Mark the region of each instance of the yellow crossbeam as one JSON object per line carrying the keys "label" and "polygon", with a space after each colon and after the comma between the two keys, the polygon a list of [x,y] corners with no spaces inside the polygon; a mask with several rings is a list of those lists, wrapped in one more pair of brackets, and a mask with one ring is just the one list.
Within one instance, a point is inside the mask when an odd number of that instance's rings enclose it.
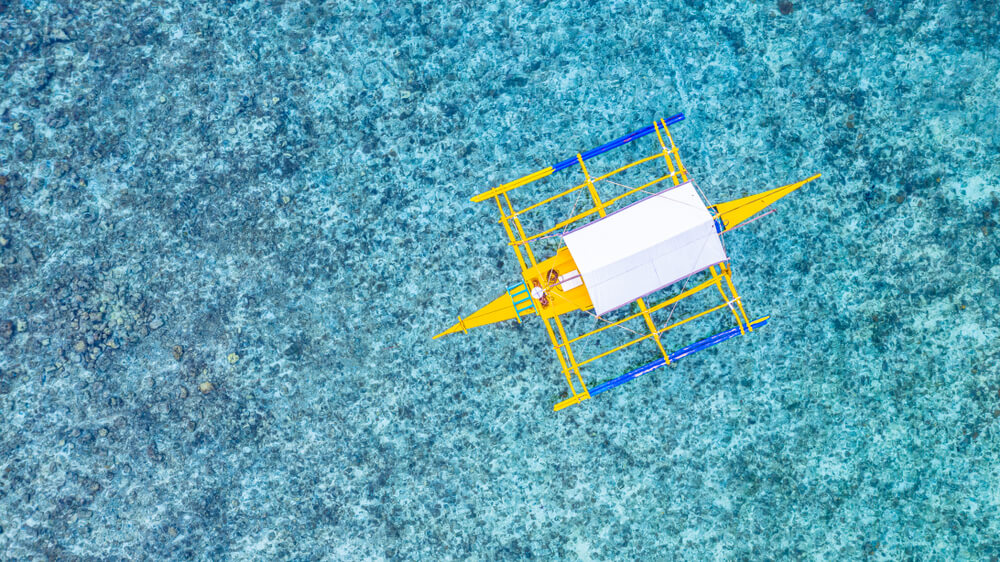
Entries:
{"label": "yellow crossbeam", "polygon": [[575,360],[571,347],[567,341],[568,339],[563,325],[557,315],[553,319],[558,329],[559,335],[564,343],[563,347],[564,347],[569,361],[583,389],[582,395],[583,394],[589,397],[589,393],[586,385],[583,379],[579,368],[580,366]]}
{"label": "yellow crossbeam", "polygon": [[[519,215],[535,209],[565,196],[573,193],[589,185],[584,182],[530,206],[518,211]],[[659,158],[661,154],[654,154],[623,166],[613,171],[593,179],[593,183],[595,184],[637,165]]]}
{"label": "yellow crossbeam", "polygon": [[691,321],[721,309],[730,305],[727,302],[689,317],[668,326],[634,339],[617,347],[590,358],[577,364],[581,367],[591,362],[626,348],[651,337],[656,336]]}
{"label": "yellow crossbeam", "polygon": [[722,220],[725,226],[724,232],[728,232],[746,221],[751,217],[776,201],[820,177],[820,174],[815,174],[807,179],[753,195],[710,206],[709,208],[715,210],[717,218]]}
{"label": "yellow crossbeam", "polygon": [[728,302],[722,304],[704,311],[665,327],[659,330],[662,333],[668,331],[686,323],[721,309],[728,306]]}
{"label": "yellow crossbeam", "polygon": [[660,131],[661,124],[657,122],[654,122],[654,126],[656,131],[657,137],[662,148],[662,155],[667,164],[672,179],[675,186],[680,183],[677,177],[677,172],[671,159],[669,149],[667,148]]}
{"label": "yellow crossbeam", "polygon": [[551,166],[518,179],[511,182],[507,183],[475,196],[470,199],[473,202],[480,202],[496,196],[502,195],[512,190],[548,176],[552,174],[554,170]]}
{"label": "yellow crossbeam", "polygon": [[[711,272],[716,281],[716,285],[722,297],[724,302],[730,302],[730,298],[723,289],[722,284],[722,277],[725,275],[719,275],[716,271],[715,265],[710,267]],[[730,305],[730,308],[740,330],[741,335],[745,334],[745,331],[743,323],[734,306]]]}
{"label": "yellow crossbeam", "polygon": [[748,319],[740,298],[731,280],[731,270],[726,264],[726,273],[725,278],[730,291],[732,294],[740,310],[747,328],[751,333],[753,330],[752,323]]}
{"label": "yellow crossbeam", "polygon": [[639,297],[636,302],[642,314],[648,329],[655,337],[655,341],[665,361],[669,364],[670,362],[669,356],[662,345],[660,336],[658,334],[650,313],[643,299]]}
{"label": "yellow crossbeam", "polygon": [[515,213],[514,214],[513,206],[507,193],[503,193],[504,197],[511,214],[510,219],[513,219],[516,229],[524,246],[529,259],[532,265],[532,267],[537,266],[537,262],[530,247],[527,240],[525,240],[526,236],[519,219]]}
{"label": "yellow crossbeam", "polygon": [[[715,279],[709,279],[696,286],[653,306],[648,309],[649,314],[681,300],[690,296],[715,284]],[[617,326],[642,315],[641,311],[616,322],[605,324],[605,325],[570,340],[566,343],[572,343],[594,335],[612,327]]]}
{"label": "yellow crossbeam", "polygon": [[501,221],[510,240],[510,245],[514,247],[522,272],[528,269],[525,262],[519,247],[519,242],[515,236],[514,233],[506,219],[506,214],[500,201],[499,195],[494,197],[500,213],[503,218]]}
{"label": "yellow crossbeam", "polygon": [[605,218],[606,214],[605,207],[598,194],[586,166],[581,154],[578,153],[577,157],[583,173],[586,179],[586,183],[588,187],[588,190],[592,198],[600,216]]}
{"label": "yellow crossbeam", "polygon": [[[522,241],[515,241],[511,243],[512,245],[530,242],[562,229],[572,223],[598,212],[598,208],[595,207],[574,216],[559,223],[551,228],[529,237],[527,237]],[[623,194],[604,203],[604,207],[608,207],[624,198],[653,185],[669,177],[669,175],[665,175],[634,189],[630,190]]]}
{"label": "yellow crossbeam", "polygon": [[663,119],[660,120],[664,130],[667,134],[671,147],[671,151],[678,166],[678,170],[681,175],[683,181],[686,182],[688,179],[685,168],[679,156],[679,153],[668,127]]}

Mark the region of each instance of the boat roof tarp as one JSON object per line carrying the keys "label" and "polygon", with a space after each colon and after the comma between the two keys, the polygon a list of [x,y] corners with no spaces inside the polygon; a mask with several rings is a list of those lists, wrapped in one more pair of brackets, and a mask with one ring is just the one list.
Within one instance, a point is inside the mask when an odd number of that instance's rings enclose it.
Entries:
{"label": "boat roof tarp", "polygon": [[564,235],[564,240],[575,262],[598,315],[606,313],[704,270],[713,265],[726,261],[727,257],[711,215],[693,183],[689,181],[657,193]]}

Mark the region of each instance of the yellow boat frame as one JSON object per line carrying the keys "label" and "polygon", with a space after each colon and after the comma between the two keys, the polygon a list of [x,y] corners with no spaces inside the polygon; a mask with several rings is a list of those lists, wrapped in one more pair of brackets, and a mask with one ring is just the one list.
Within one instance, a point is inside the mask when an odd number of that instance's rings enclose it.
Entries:
{"label": "yellow boat frame", "polygon": [[[698,284],[658,303],[647,305],[643,298],[635,300],[638,312],[574,337],[568,335],[560,316],[569,312],[594,308],[584,283],[564,290],[562,283],[549,278],[551,271],[573,271],[577,269],[566,246],[560,247],[555,255],[538,262],[530,243],[559,232],[583,219],[605,217],[612,207],[668,179],[676,186],[688,181],[688,175],[668,126],[685,119],[683,114],[678,114],[597,148],[472,197],[473,203],[493,199],[500,213],[500,219],[521,268],[522,282],[509,287],[506,293],[466,318],[459,317],[458,322],[433,338],[497,322],[516,319],[519,323],[527,315],[536,314],[542,318],[569,388],[570,396],[554,405],[554,411],[578,403],[688,355],[764,325],[770,317],[766,316],[751,322],[732,280],[732,272],[728,261],[709,267],[709,277]],[[650,338],[654,341],[661,356],[656,361],[589,389],[581,373],[581,367]],[[725,203],[709,206],[720,235],[733,229],[770,204],[821,176],[817,174],[802,181]],[[661,338],[664,333],[706,315],[729,307],[737,326],[669,354],[664,346]],[[528,235],[520,221],[523,215],[585,188],[593,206],[540,232]],[[511,200],[510,192],[578,164],[584,177],[581,183],[536,203],[517,210]],[[586,160],[655,132],[659,151],[594,178],[586,167]],[[640,317],[643,319],[648,332],[614,348],[582,360],[577,360],[572,344]],[[605,201],[598,192],[597,185],[621,172],[661,158],[666,165],[666,173],[648,182]],[[713,287],[718,290],[723,303],[664,326],[656,326],[652,313]],[[542,290],[540,299],[533,296],[529,287]]]}

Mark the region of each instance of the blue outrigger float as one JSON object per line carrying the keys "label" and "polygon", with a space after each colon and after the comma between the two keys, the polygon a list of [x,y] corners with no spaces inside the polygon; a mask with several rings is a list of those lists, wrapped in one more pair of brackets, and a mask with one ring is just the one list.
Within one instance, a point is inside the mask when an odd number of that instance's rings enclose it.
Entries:
{"label": "blue outrigger float", "polygon": [[[819,177],[819,173],[804,180],[724,203],[709,205],[695,183],[690,180],[668,127],[683,121],[684,114],[677,114],[610,142],[473,197],[472,202],[495,201],[502,224],[521,267],[521,279],[493,301],[434,337],[442,336],[506,320],[520,321],[532,314],[541,317],[569,387],[570,396],[554,405],[555,411],[576,404],[695,353],[766,325],[769,315],[750,321],[734,285],[722,235],[745,223],[765,207]],[[654,341],[660,358],[606,382],[588,388],[580,371],[583,366],[643,341]],[[730,310],[737,326],[670,352],[664,347],[663,334],[691,321],[722,309]],[[593,206],[568,218],[529,236],[521,219],[545,205],[586,189]],[[655,132],[658,151],[596,177],[589,172],[586,161]],[[584,181],[531,205],[516,208],[510,196],[513,191],[578,165]],[[611,328],[639,319],[645,323],[645,332],[623,344],[583,360],[578,360],[571,345]],[[658,324],[653,314],[674,307],[678,302],[715,286],[723,302],[680,320],[667,319]],[[609,180],[615,175],[648,162],[665,164],[664,173],[635,188]],[[583,310],[603,321],[601,326],[580,335],[569,336],[560,315]],[[554,255],[538,262],[530,243],[557,236],[563,242]],[[680,292],[654,304],[643,299],[683,280]],[[601,315],[634,303],[638,311],[614,322],[605,319]],[[597,190],[602,181],[621,192],[605,200]],[[668,179],[672,185],[655,192],[648,189]],[[688,280],[697,277],[702,281],[687,289]]]}

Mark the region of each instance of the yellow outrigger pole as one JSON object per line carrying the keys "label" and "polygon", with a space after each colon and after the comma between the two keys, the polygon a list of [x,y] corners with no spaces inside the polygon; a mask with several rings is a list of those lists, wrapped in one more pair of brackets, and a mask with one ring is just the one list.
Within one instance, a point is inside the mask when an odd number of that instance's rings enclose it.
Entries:
{"label": "yellow outrigger pole", "polygon": [[[673,204],[669,194],[693,194],[696,188],[688,176],[668,127],[684,120],[684,114],[676,114],[601,146],[472,197],[473,202],[493,200],[500,214],[500,221],[521,267],[521,279],[490,303],[438,334],[434,338],[506,320],[522,320],[533,313],[541,317],[569,388],[570,396],[553,407],[558,410],[587,399],[689,355],[765,325],[769,316],[750,321],[733,283],[729,260],[722,249],[721,259],[711,260],[681,279],[707,271],[708,277],[696,285],[658,303],[647,304],[643,298],[652,291],[642,292],[627,300],[637,305],[638,312],[580,335],[570,336],[559,316],[570,312],[595,310],[595,300],[601,301],[597,308],[601,314],[621,303],[608,304],[608,297],[592,268],[592,258],[581,251],[579,242],[573,251],[565,244],[552,256],[539,262],[530,244],[544,237],[562,236],[566,242],[573,234],[563,235],[567,229],[587,219],[596,219],[574,231],[578,232],[605,221],[601,228],[614,228],[612,215],[640,205]],[[701,212],[715,229],[706,241],[734,229],[774,202],[821,176],[817,174],[804,180],[729,202],[706,206]],[[646,340],[653,340],[661,357],[651,363],[599,385],[587,387],[580,369],[597,360]],[[692,320],[728,308],[736,321],[735,327],[668,353],[661,338],[665,333]],[[584,189],[592,202],[591,207],[537,233],[527,234],[520,218],[542,206]],[[512,191],[577,165],[581,168],[582,182],[536,203],[520,208],[515,207],[509,195]],[[585,161],[655,132],[658,150],[650,155],[601,175],[592,176]],[[585,359],[578,359],[571,344],[641,317],[648,331],[624,344]],[[604,200],[596,189],[600,183],[626,170],[662,159],[666,172],[643,184]],[[658,327],[653,319],[652,314],[713,286],[720,293],[723,303],[693,315]],[[666,189],[626,206],[627,201],[668,179],[672,184]],[[664,241],[665,253],[672,251],[667,237]],[[583,261],[578,264],[573,252]],[[702,197],[694,196],[703,206]]]}

